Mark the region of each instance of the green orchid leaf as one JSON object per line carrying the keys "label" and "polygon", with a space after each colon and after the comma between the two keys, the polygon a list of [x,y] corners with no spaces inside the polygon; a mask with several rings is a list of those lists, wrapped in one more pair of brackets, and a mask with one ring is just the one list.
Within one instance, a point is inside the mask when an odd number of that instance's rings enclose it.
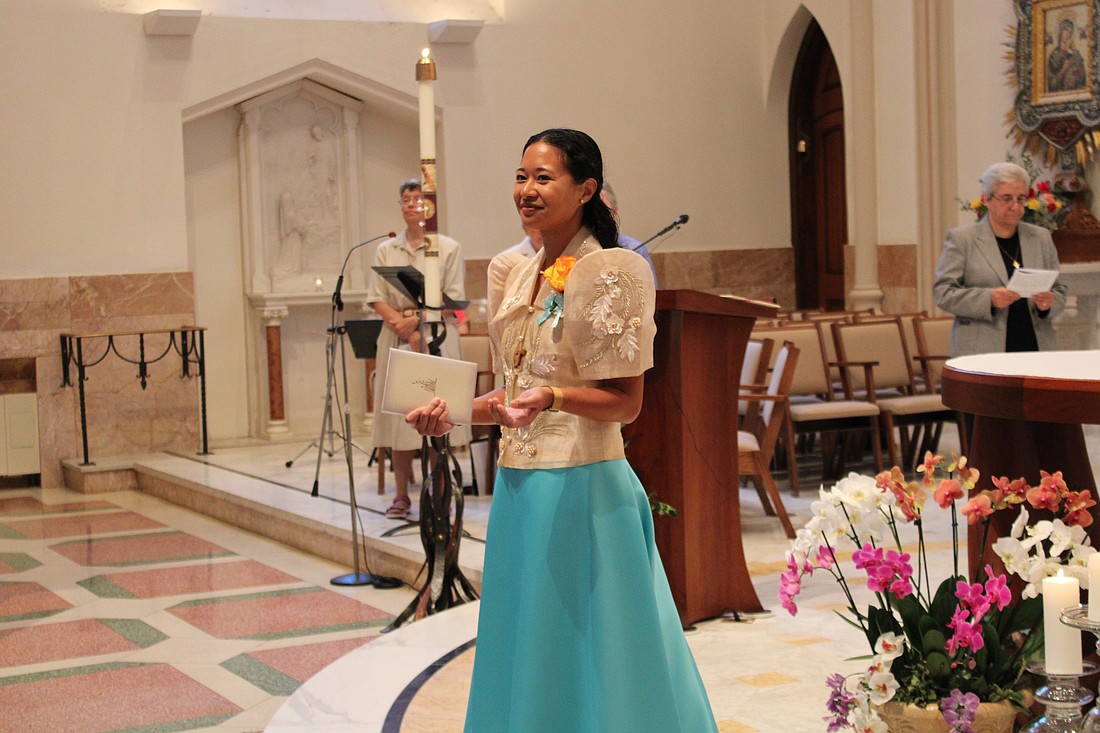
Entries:
{"label": "green orchid leaf", "polygon": [[928,654],[925,659],[925,663],[931,676],[937,679],[946,679],[952,672],[950,659],[943,651],[937,651]]}
{"label": "green orchid leaf", "polygon": [[925,657],[930,657],[932,653],[945,651],[947,638],[943,633],[936,628],[925,633],[922,639],[921,647]]}

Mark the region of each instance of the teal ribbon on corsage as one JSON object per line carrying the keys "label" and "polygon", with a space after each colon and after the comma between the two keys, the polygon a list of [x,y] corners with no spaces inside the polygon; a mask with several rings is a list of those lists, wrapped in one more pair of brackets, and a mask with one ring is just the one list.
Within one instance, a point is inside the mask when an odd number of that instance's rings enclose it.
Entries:
{"label": "teal ribbon on corsage", "polygon": [[550,326],[551,329],[555,329],[559,323],[563,310],[564,302],[563,293],[555,290],[544,301],[544,313],[537,320],[537,324],[541,326],[547,321],[552,319]]}

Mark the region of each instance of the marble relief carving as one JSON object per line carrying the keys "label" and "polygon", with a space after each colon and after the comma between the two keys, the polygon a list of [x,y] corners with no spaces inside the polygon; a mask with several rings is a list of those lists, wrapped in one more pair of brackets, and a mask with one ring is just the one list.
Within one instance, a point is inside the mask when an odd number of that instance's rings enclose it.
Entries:
{"label": "marble relief carving", "polygon": [[241,116],[240,139],[240,162],[246,275],[250,293],[303,293],[313,291],[316,279],[332,280],[337,275],[347,250],[359,240],[358,131],[359,101],[308,80],[301,80],[238,105]]}
{"label": "marble relief carving", "polygon": [[[329,299],[318,283],[335,283],[350,248],[360,241],[359,120],[362,102],[305,78],[239,104],[239,157],[245,292],[253,308],[252,323],[263,332],[260,341],[249,341],[250,357],[255,364],[266,362],[267,385],[258,373],[250,377],[251,409],[268,413],[261,417],[262,429],[268,436],[288,432],[288,401],[284,389],[284,354],[297,346],[291,342],[284,350],[282,323],[292,317],[287,308],[316,305]],[[361,257],[348,262],[343,292],[362,287],[366,281]]]}

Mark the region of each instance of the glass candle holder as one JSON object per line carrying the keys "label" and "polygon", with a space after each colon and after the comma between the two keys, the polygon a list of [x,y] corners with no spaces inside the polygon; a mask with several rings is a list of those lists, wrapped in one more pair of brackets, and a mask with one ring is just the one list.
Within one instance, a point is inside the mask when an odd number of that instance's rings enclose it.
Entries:
{"label": "glass candle holder", "polygon": [[1098,666],[1090,662],[1083,663],[1083,671],[1078,674],[1050,674],[1041,661],[1027,665],[1028,671],[1046,678],[1046,683],[1035,692],[1035,698],[1045,705],[1044,715],[1023,728],[1021,733],[1081,733],[1085,717],[1082,713],[1082,707],[1094,699],[1092,693],[1079,683],[1079,677],[1091,674]]}
{"label": "glass candle holder", "polygon": [[[1080,604],[1063,610],[1060,619],[1062,623],[1081,630],[1090,632],[1097,637],[1096,648],[1100,653],[1100,622],[1089,620],[1089,608],[1087,604]],[[1100,706],[1094,706],[1084,718],[1083,724],[1080,729],[1084,733],[1100,733]],[[1097,665],[1091,665],[1094,671]],[[1085,675],[1091,673],[1086,671]]]}

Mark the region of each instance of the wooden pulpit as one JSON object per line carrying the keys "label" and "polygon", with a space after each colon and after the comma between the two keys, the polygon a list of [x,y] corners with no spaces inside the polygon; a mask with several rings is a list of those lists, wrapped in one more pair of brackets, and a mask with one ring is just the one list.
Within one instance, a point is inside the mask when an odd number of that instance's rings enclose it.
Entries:
{"label": "wooden pulpit", "polygon": [[778,306],[739,298],[727,298],[689,290],[664,290],[657,292],[654,367],[646,373],[643,407],[639,418],[624,429],[627,457],[648,492],[677,509],[679,517],[655,517],[655,538],[684,629],[697,621],[717,617],[728,611],[758,612],[763,610],[747,571],[741,536],[737,441],[738,419],[737,404],[743,354],[756,319],[774,317]]}

